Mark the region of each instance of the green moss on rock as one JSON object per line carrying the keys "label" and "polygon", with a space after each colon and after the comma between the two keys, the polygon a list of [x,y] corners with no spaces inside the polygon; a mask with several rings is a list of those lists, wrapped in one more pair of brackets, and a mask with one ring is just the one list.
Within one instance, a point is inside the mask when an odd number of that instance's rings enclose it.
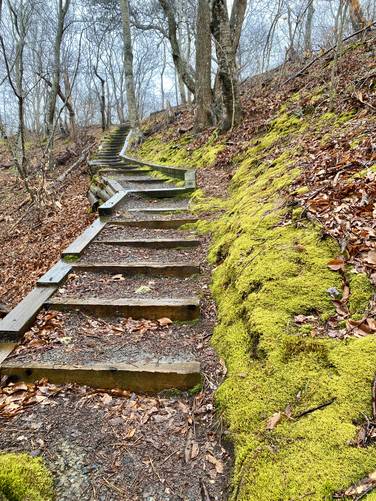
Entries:
{"label": "green moss on rock", "polygon": [[0,455],[0,496],[9,501],[48,501],[53,499],[53,482],[51,474],[47,469],[41,458],[33,458],[27,454],[6,453]]}

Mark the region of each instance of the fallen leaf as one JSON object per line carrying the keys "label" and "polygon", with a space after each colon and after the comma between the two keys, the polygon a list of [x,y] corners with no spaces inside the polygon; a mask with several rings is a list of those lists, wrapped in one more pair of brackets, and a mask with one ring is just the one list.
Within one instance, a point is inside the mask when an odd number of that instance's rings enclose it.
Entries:
{"label": "fallen leaf", "polygon": [[277,412],[270,417],[267,423],[266,429],[269,430],[273,430],[277,425],[280,421],[282,416],[281,412]]}
{"label": "fallen leaf", "polygon": [[375,265],[376,265],[376,251],[370,250],[365,258],[365,260],[368,264]]}
{"label": "fallen leaf", "polygon": [[216,471],[218,474],[222,474],[224,470],[224,465],[222,461],[216,458],[210,454],[207,454],[206,457],[207,461],[208,461],[215,466]]}
{"label": "fallen leaf", "polygon": [[199,447],[197,443],[198,442],[193,441],[192,445],[191,454],[191,459],[194,459],[198,456],[199,452]]}
{"label": "fallen leaf", "polygon": [[345,266],[345,262],[343,257],[341,256],[339,256],[328,262],[328,268],[334,271],[336,271],[343,270]]}
{"label": "fallen leaf", "polygon": [[172,320],[166,317],[165,317],[158,319],[158,322],[160,326],[166,326],[172,324]]}

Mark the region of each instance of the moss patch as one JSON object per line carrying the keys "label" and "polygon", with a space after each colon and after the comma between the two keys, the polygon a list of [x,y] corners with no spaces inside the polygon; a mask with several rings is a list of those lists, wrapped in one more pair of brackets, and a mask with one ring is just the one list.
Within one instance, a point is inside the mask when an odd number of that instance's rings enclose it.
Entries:
{"label": "moss patch", "polygon": [[224,145],[219,142],[214,134],[202,147],[195,149],[188,148],[189,143],[193,140],[192,136],[188,134],[184,134],[178,141],[170,142],[166,142],[161,134],[157,134],[145,141],[137,151],[138,157],[144,160],[163,165],[171,165],[183,167],[189,167],[196,168],[205,167],[214,163],[218,154],[223,150]]}
{"label": "moss patch", "polygon": [[5,453],[7,454],[0,454],[0,494],[6,499],[10,501],[23,501],[27,500],[34,501],[48,501],[53,499],[53,481],[51,475],[40,458],[33,458],[27,454]]}

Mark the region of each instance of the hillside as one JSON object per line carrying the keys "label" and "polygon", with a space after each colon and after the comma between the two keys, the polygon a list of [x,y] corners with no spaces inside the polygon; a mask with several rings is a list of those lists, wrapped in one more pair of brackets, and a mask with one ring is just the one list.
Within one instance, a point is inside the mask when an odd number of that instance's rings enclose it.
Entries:
{"label": "hillside", "polygon": [[218,408],[228,426],[231,440],[235,446],[235,468],[233,476],[233,500],[359,499],[373,488],[376,457],[374,442],[375,416],[376,316],[374,293],[376,262],[375,238],[376,154],[375,35],[363,41],[347,43],[338,62],[332,51],[318,59],[308,70],[293,78],[299,67],[282,68],[243,83],[241,96],[244,113],[241,124],[226,135],[220,135],[212,128],[195,137],[192,128],[192,111],[182,107],[172,118],[163,113],[154,116],[142,125],[147,139],[134,154],[142,159],[165,165],[197,167],[201,188],[194,197],[197,214],[210,215],[211,220],[198,222],[199,231],[211,233],[209,260],[214,267],[212,289],[217,304],[218,320],[212,342],[227,368],[227,377],[215,396]]}

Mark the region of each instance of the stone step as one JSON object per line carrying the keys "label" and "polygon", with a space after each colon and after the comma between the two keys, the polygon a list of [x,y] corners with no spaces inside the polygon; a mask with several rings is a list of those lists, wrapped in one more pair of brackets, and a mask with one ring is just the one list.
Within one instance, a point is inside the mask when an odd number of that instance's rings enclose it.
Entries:
{"label": "stone step", "polygon": [[126,219],[109,219],[108,222],[112,225],[130,226],[143,228],[158,229],[176,229],[186,224],[193,223],[197,222],[197,218],[181,216],[173,219],[140,219],[136,220]]}
{"label": "stone step", "polygon": [[157,320],[166,317],[174,321],[190,321],[198,319],[200,314],[199,300],[197,297],[177,298],[160,298],[156,299],[128,298],[119,299],[87,298],[86,299],[69,297],[63,298],[58,298],[54,297],[45,302],[45,305],[59,311],[68,311],[77,310],[91,313],[99,317],[109,315],[122,315],[136,319],[144,319]]}
{"label": "stone step", "polygon": [[122,363],[106,364],[93,363],[89,365],[65,365],[42,363],[22,363],[10,360],[0,367],[1,376],[6,375],[14,382],[21,381],[32,382],[46,378],[51,384],[71,384],[86,385],[97,388],[109,389],[118,388],[141,393],[157,393],[164,390],[171,389],[187,390],[201,383],[200,363],[196,361],[163,363],[155,362]]}
{"label": "stone step", "polygon": [[83,263],[77,262],[72,265],[72,269],[80,271],[101,273],[102,272],[107,272],[119,274],[124,274],[128,276],[142,275],[153,276],[170,276],[184,278],[200,273],[200,263],[194,263],[190,264],[184,263],[166,263],[164,264],[153,262],[119,263],[120,262]]}
{"label": "stone step", "polygon": [[200,245],[200,240],[196,238],[173,238],[175,239],[168,238],[152,239],[154,238],[142,239],[132,238],[134,239],[115,239],[99,240],[94,242],[106,245],[139,247],[157,249],[161,249],[181,247],[196,247]]}
{"label": "stone step", "polygon": [[134,179],[141,179],[149,176],[150,171],[143,170],[142,172],[135,167],[127,168],[126,169],[119,165],[118,167],[114,168],[109,167],[105,168],[99,170],[99,173],[104,175],[116,177],[117,180],[123,177],[128,177],[133,180]]}

